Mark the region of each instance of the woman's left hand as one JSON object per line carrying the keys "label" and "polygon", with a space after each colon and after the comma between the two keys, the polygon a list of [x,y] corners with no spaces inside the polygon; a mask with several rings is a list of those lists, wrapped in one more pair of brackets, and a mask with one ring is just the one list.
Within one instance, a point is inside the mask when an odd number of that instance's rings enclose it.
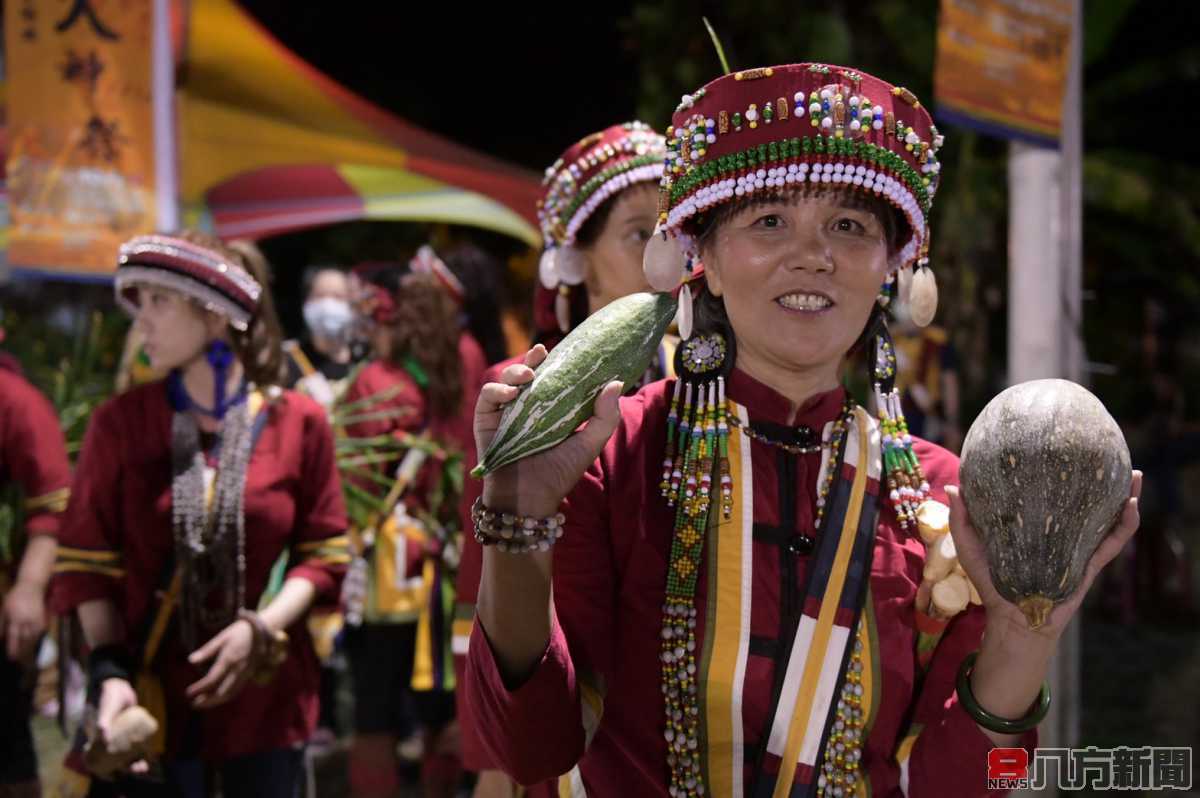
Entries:
{"label": "woman's left hand", "polygon": [[218,706],[232,699],[244,685],[252,673],[255,631],[249,620],[237,619],[189,656],[189,662],[195,666],[211,660],[212,664],[205,676],[188,687],[185,693],[196,709],[206,709]]}
{"label": "woman's left hand", "polygon": [[1136,531],[1140,522],[1138,504],[1142,482],[1142,472],[1134,470],[1129,497],[1119,519],[1089,560],[1080,586],[1070,597],[1055,605],[1045,624],[1036,630],[1030,629],[1025,617],[1016,605],[1001,596],[992,581],[984,546],[970,519],[957,486],[946,486],[946,492],[950,502],[950,527],[959,561],[978,592],[987,614],[989,630],[1007,634],[1033,636],[1028,638],[1055,644],[1078,609],[1099,572],[1121,551]]}

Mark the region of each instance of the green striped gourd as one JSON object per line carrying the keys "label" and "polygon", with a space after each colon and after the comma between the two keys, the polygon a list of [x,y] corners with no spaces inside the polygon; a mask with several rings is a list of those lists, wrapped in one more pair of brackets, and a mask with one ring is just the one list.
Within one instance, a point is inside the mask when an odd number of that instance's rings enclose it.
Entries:
{"label": "green striped gourd", "polygon": [[535,377],[503,411],[496,434],[472,475],[482,477],[506,465],[561,443],[591,416],[596,396],[607,382],[619,380],[630,386],[643,375],[650,364],[676,311],[677,300],[669,293],[637,293],[616,300],[589,317],[554,348],[535,372]]}

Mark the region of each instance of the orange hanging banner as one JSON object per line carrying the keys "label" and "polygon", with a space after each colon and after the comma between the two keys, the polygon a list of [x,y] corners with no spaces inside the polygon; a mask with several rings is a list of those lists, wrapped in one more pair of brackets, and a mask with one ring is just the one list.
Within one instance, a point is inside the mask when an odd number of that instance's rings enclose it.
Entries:
{"label": "orange hanging banner", "polygon": [[73,273],[110,273],[114,268],[119,244],[132,235],[153,230],[156,216],[152,98],[152,0],[61,0],[52,4],[35,0],[7,0],[4,13],[9,140],[7,171],[11,226],[7,259],[12,266]]}
{"label": "orange hanging banner", "polygon": [[938,32],[935,83],[938,120],[952,122],[1005,138],[1016,138],[1051,147],[1058,146],[1072,32],[1072,0],[941,0]]}

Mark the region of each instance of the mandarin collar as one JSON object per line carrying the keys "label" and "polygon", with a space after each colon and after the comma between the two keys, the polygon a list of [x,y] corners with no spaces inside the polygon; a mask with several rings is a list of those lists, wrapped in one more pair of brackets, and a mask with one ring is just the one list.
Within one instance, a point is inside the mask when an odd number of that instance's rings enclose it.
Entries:
{"label": "mandarin collar", "polygon": [[786,426],[805,426],[818,430],[841,415],[847,391],[842,386],[814,395],[803,403],[794,419],[790,418],[792,406],[791,400],[735,367],[728,378],[727,397],[746,407],[751,422],[760,421]]}

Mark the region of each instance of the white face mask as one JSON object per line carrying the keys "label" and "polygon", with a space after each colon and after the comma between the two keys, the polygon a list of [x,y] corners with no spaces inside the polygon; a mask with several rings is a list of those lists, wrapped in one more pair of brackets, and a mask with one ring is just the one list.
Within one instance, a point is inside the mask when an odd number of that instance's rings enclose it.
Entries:
{"label": "white face mask", "polygon": [[303,315],[308,328],[314,335],[329,339],[339,340],[347,333],[354,316],[349,303],[341,299],[330,297],[326,297],[306,302],[303,308]]}

